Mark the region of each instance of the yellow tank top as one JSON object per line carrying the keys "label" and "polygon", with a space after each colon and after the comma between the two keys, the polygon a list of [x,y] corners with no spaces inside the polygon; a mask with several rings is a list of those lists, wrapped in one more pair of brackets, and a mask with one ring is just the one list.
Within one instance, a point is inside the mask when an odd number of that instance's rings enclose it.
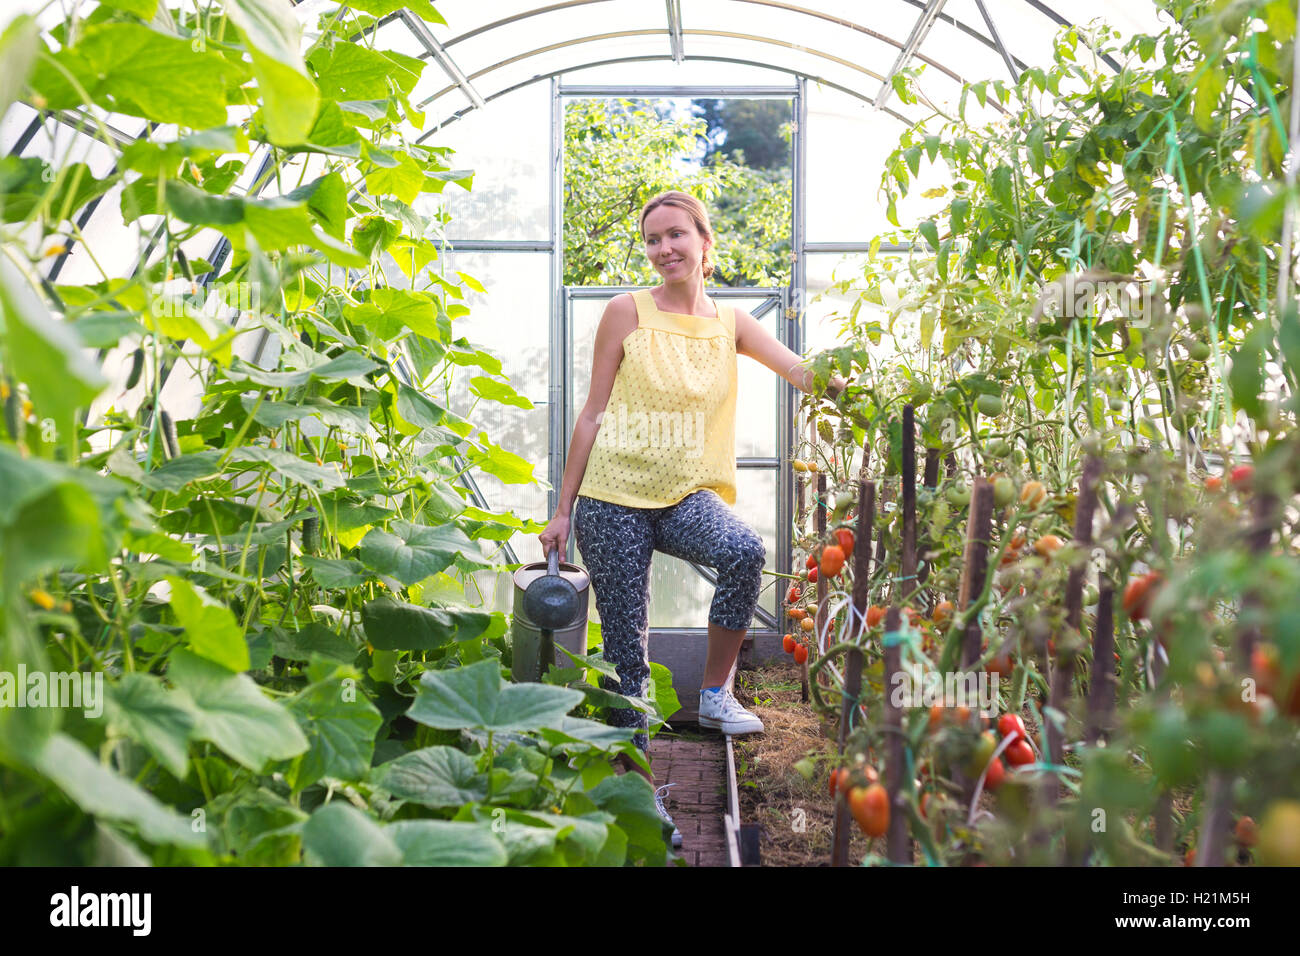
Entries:
{"label": "yellow tank top", "polygon": [[578,494],[637,508],[667,507],[702,488],[714,489],[729,506],[736,502],[735,447],[735,417],[737,382],[734,309],[710,299],[717,316],[704,317],[659,311],[648,289],[633,294],[639,325],[622,341],[624,352]]}

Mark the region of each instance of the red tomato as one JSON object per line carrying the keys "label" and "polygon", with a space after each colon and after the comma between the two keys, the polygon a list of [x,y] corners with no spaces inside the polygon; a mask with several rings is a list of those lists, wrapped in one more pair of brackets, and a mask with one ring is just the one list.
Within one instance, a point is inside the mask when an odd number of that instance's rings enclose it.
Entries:
{"label": "red tomato", "polygon": [[1253,466],[1249,465],[1238,465],[1233,468],[1230,473],[1229,480],[1234,488],[1243,489],[1249,489],[1253,479]]}
{"label": "red tomato", "polygon": [[984,786],[986,790],[992,791],[997,790],[1003,781],[1005,774],[1005,769],[1001,759],[994,759],[989,765],[986,773]]}
{"label": "red tomato", "polygon": [[806,646],[802,644],[798,644],[793,652],[796,663],[801,664],[805,663],[808,658],[808,650]]}
{"label": "red tomato", "polygon": [[1152,571],[1130,582],[1125,590],[1122,601],[1122,605],[1124,609],[1134,621],[1147,617],[1153,589],[1157,588],[1162,579],[1162,575],[1157,571]]}
{"label": "red tomato", "polygon": [[1022,739],[1026,738],[1027,734],[1023,720],[1018,714],[1006,713],[1001,716],[998,721],[998,729],[1001,736]]}
{"label": "red tomato", "polygon": [[797,644],[792,635],[787,633],[783,638],[783,647],[786,653],[792,653]]}
{"label": "red tomato", "polygon": [[854,535],[852,531],[846,528],[838,528],[834,532],[838,545],[846,558],[852,554],[855,541]]}
{"label": "red tomato", "polygon": [[807,573],[809,583],[816,583],[818,576],[818,567],[812,567]]}
{"label": "red tomato", "polygon": [[817,558],[813,555],[810,554],[806,560],[806,565],[805,565],[807,569],[813,569],[817,567]]}
{"label": "red tomato", "polygon": [[1022,738],[1018,740],[1003,752],[1008,764],[1017,767],[1033,763],[1035,759],[1034,752],[1026,740]]}
{"label": "red tomato", "polygon": [[787,596],[787,603],[793,604],[798,601],[801,595],[801,592],[798,586],[791,586]]}

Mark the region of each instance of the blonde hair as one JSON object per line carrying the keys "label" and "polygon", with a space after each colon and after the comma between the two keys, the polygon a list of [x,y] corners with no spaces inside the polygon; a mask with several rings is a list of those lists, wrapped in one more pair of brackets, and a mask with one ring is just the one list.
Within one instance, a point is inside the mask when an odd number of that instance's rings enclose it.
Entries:
{"label": "blonde hair", "polygon": [[[699,199],[682,191],[670,190],[656,195],[643,206],[639,220],[641,233],[644,241],[644,222],[649,213],[660,206],[667,205],[682,209],[690,216],[697,230],[711,245],[716,241],[712,229],[707,209]],[[702,259],[702,274],[705,279],[711,278],[715,268],[709,256],[710,248],[705,248]]]}

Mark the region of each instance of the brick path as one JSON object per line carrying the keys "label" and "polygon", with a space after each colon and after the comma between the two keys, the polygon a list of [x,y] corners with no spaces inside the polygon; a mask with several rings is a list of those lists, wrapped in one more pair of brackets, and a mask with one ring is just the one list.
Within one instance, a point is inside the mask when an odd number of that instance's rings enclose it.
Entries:
{"label": "brick path", "polygon": [[726,811],[726,753],[722,736],[713,735],[701,740],[687,740],[661,733],[650,741],[650,757],[656,785],[678,784],[667,791],[664,804],[682,835],[683,843],[677,852],[692,866],[729,866],[723,822]]}

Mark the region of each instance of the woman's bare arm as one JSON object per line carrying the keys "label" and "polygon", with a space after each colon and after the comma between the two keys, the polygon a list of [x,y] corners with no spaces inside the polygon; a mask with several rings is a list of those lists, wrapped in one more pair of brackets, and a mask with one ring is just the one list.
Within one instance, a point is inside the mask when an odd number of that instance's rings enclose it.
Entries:
{"label": "woman's bare arm", "polygon": [[623,339],[638,326],[635,302],[630,294],[620,294],[609,301],[601,318],[595,337],[593,365],[588,396],[574,426],[557,506],[557,515],[569,515],[581,484],[600,425],[599,416],[606,408],[617,372],[623,357]]}
{"label": "woman's bare arm", "polygon": [[[747,311],[737,308],[735,312],[737,353],[749,356],[773,371],[805,393],[812,393],[813,374],[811,369],[801,364],[803,359],[778,340],[769,332]],[[836,374],[828,384],[827,392],[833,399],[845,386],[844,378]]]}

